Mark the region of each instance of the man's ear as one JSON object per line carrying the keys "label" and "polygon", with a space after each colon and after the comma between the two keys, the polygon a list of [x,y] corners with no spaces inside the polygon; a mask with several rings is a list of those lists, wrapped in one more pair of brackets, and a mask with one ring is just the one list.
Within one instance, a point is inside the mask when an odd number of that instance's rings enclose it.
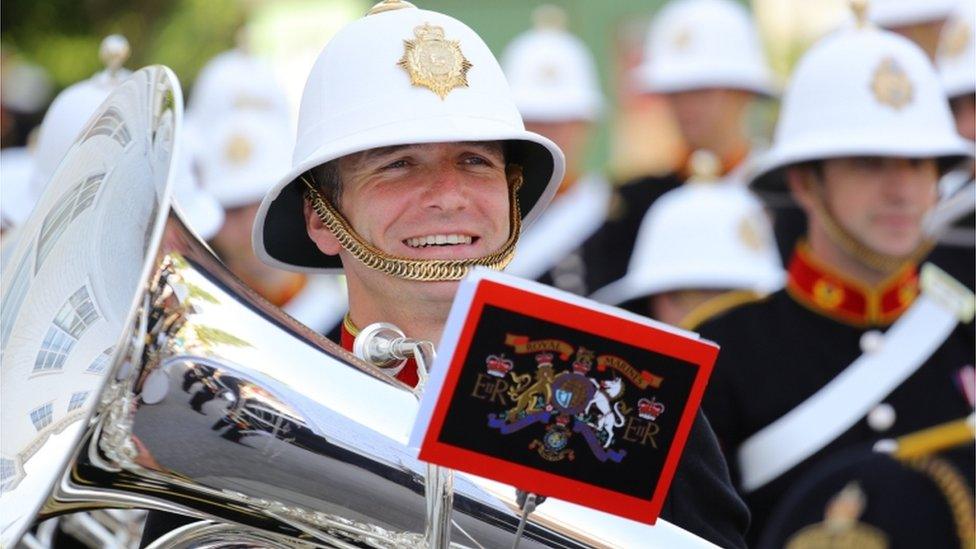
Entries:
{"label": "man's ear", "polygon": [[816,197],[815,197],[817,181],[813,170],[801,167],[793,166],[786,169],[786,180],[791,195],[796,202],[805,212],[808,217],[813,213]]}
{"label": "man's ear", "polygon": [[332,232],[324,224],[312,206],[310,200],[306,199],[303,202],[303,211],[305,219],[307,232],[310,238],[316,245],[321,252],[327,255],[337,255],[341,249],[341,245]]}

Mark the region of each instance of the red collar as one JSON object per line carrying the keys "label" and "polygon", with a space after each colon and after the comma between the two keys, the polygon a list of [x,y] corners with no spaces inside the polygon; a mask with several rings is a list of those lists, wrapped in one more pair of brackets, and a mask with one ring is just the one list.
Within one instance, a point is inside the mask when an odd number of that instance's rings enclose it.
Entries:
{"label": "red collar", "polygon": [[910,306],[919,293],[918,277],[916,265],[908,264],[886,280],[873,287],[841,274],[818,260],[804,241],[796,247],[790,263],[786,291],[798,302],[818,313],[852,325],[863,326],[882,326],[891,324]]}
{"label": "red collar", "polygon": [[[341,326],[340,339],[340,345],[348,351],[352,352],[355,338],[358,334],[359,330],[352,322],[348,314],[344,318]],[[415,387],[419,380],[415,361],[411,359],[406,364],[395,377],[402,382],[411,387]]]}

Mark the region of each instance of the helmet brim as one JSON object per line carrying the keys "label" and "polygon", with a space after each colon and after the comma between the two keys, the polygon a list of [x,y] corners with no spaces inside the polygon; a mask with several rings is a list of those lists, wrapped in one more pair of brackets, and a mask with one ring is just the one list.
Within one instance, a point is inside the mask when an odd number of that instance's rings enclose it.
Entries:
{"label": "helmet brim", "polygon": [[971,145],[960,136],[934,136],[930,139],[920,139],[918,135],[904,135],[890,134],[881,139],[868,128],[862,135],[847,134],[839,141],[838,136],[814,135],[793,141],[787,146],[773,147],[758,162],[749,185],[755,191],[766,195],[787,192],[785,171],[788,167],[807,162],[838,158],[870,156],[909,158],[933,158],[938,160],[943,168],[954,165],[967,158],[972,158]]}

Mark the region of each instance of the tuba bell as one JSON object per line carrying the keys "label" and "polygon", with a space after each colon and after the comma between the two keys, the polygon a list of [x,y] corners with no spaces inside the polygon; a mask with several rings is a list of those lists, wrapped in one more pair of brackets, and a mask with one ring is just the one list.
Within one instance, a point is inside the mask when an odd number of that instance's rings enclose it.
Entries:
{"label": "tuba bell", "polygon": [[[3,273],[0,384],[3,434],[0,449],[0,545],[12,548],[35,521],[77,511],[99,509],[151,509],[193,516],[200,520],[169,533],[157,545],[184,547],[218,544],[340,547],[424,547],[426,466],[406,444],[419,402],[408,388],[273,307],[231,274],[184,222],[170,197],[171,167],[180,131],[182,100],[179,84],[170,69],[156,65],[135,72],[99,108],[63,160],[30,219],[20,232],[8,267]],[[661,520],[654,528],[561,502],[543,505],[526,523],[520,547],[663,546],[700,546],[708,544]],[[510,547],[520,521],[513,489],[461,474],[454,478],[450,546]]]}

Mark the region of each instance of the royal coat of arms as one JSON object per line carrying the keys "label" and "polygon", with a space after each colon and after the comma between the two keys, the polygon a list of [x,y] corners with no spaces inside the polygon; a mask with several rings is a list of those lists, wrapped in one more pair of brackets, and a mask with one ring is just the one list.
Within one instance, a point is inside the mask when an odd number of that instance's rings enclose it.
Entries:
{"label": "royal coat of arms", "polygon": [[[577,452],[570,444],[574,437],[580,438],[598,461],[622,462],[628,454],[620,443],[656,444],[653,437],[660,431],[656,420],[664,411],[664,405],[655,398],[634,398],[634,403],[628,403],[626,396],[627,384],[639,390],[660,386],[664,379],[646,371],[641,371],[617,357],[606,355],[597,356],[595,351],[556,339],[531,341],[525,336],[507,334],[505,342],[517,354],[534,353],[535,367],[533,373],[513,371],[511,359],[503,361],[508,365],[506,391],[508,408],[488,416],[488,426],[504,435],[541,425],[545,429],[529,443],[529,448],[547,461],[574,460]],[[499,355],[491,354],[486,359],[486,375],[498,377]],[[646,406],[654,402],[653,411]],[[574,355],[570,364],[569,355]]]}

